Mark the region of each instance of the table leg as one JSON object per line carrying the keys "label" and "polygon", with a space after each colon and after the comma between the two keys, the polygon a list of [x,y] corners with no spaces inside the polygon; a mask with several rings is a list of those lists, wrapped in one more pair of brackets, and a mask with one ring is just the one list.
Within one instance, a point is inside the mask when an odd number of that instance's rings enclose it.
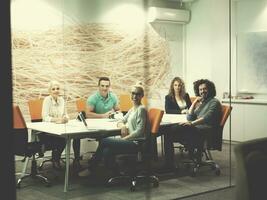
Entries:
{"label": "table leg", "polygon": [[164,148],[164,135],[159,136],[161,137],[161,153],[163,157],[165,155]]}
{"label": "table leg", "polygon": [[70,149],[71,141],[70,137],[67,137],[66,140],[66,145],[65,149],[66,161],[65,173],[65,177],[64,192],[67,192],[69,188],[69,175],[70,159]]}
{"label": "table leg", "polygon": [[23,169],[20,175],[20,179],[21,178],[27,174],[28,173],[26,173],[29,160],[29,156],[28,158],[27,156],[24,162]]}

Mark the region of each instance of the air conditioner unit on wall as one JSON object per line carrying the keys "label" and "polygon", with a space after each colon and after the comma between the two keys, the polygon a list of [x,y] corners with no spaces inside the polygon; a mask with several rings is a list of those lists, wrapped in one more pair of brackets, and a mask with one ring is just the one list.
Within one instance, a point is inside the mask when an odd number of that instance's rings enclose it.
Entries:
{"label": "air conditioner unit on wall", "polygon": [[190,19],[190,10],[174,9],[168,8],[154,7],[150,7],[148,11],[148,18],[149,22],[167,22],[172,23],[185,24],[189,23]]}

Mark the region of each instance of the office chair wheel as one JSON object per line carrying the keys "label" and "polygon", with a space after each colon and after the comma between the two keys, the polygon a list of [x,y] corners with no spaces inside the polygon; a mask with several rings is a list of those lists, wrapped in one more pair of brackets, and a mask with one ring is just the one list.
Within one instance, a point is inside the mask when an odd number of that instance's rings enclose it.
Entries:
{"label": "office chair wheel", "polygon": [[216,170],[216,166],[215,165],[211,165],[211,170]]}
{"label": "office chair wheel", "polygon": [[51,183],[48,181],[46,182],[45,183],[46,188],[47,187],[51,187]]}
{"label": "office chair wheel", "polygon": [[197,169],[197,167],[194,167],[192,170],[191,175],[192,177],[196,177]]}
{"label": "office chair wheel", "polygon": [[135,186],[132,185],[130,188],[130,191],[133,192],[136,190]]}
{"label": "office chair wheel", "polygon": [[159,187],[159,182],[158,181],[154,181],[152,185],[154,186],[152,187],[156,187],[154,188]]}
{"label": "office chair wheel", "polygon": [[17,183],[16,186],[17,189],[20,189],[21,188],[21,184],[19,183]]}
{"label": "office chair wheel", "polygon": [[39,170],[43,170],[44,163],[43,162],[37,167],[38,169]]}
{"label": "office chair wheel", "polygon": [[215,172],[216,175],[219,176],[220,176],[221,172],[220,169],[216,169]]}

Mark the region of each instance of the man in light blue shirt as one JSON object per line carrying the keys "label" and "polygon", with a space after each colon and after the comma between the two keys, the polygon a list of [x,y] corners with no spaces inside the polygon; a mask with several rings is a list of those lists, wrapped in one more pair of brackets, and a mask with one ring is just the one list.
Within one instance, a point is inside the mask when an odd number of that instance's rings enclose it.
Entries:
{"label": "man in light blue shirt", "polygon": [[[118,100],[115,94],[110,91],[110,79],[107,77],[100,77],[98,83],[99,90],[94,94],[88,97],[87,102],[87,110],[86,117],[89,118],[109,118],[112,113],[119,110],[118,104]],[[77,152],[79,151],[80,147],[80,139],[75,139],[74,138],[73,143]]]}
{"label": "man in light blue shirt", "polygon": [[112,113],[119,110],[118,101],[118,99],[116,95],[110,91],[110,79],[107,77],[100,77],[98,83],[99,90],[94,94],[88,97],[87,102],[87,108],[88,106],[87,113],[87,117],[90,118],[109,118]]}

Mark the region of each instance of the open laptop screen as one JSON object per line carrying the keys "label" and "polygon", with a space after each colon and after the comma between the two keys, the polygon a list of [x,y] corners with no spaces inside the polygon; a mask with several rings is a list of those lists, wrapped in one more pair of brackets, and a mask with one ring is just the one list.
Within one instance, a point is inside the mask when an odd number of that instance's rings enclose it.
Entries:
{"label": "open laptop screen", "polygon": [[78,118],[81,122],[82,121],[86,128],[88,128],[88,126],[84,116],[82,112],[79,112],[78,114]]}

